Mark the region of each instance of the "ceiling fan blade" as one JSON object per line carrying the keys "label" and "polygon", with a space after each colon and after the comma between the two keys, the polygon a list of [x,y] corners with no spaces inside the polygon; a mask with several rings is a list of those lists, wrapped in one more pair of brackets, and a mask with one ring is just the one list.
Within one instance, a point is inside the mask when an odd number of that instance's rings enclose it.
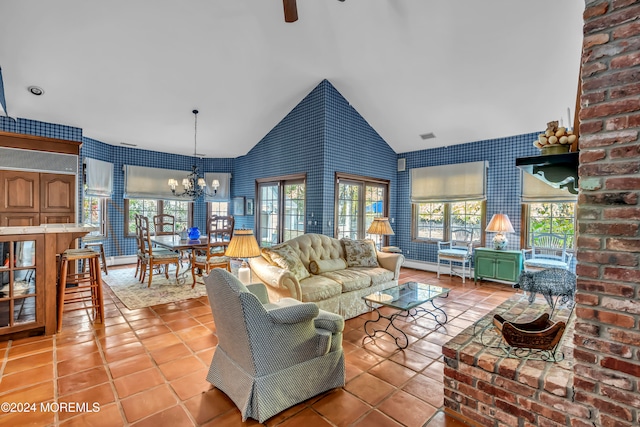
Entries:
{"label": "ceiling fan blade", "polygon": [[296,0],[283,0],[284,14],[285,18],[285,22],[289,22],[288,23],[297,21],[298,19]]}

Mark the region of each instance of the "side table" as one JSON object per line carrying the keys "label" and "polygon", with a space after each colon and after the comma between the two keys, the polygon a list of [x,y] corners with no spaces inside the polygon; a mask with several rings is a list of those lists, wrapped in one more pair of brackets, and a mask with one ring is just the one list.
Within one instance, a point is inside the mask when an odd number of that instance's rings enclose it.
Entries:
{"label": "side table", "polygon": [[509,250],[498,250],[487,248],[476,248],[474,252],[474,283],[479,279],[505,281],[513,284],[518,282],[518,279],[523,268],[523,256],[521,251]]}

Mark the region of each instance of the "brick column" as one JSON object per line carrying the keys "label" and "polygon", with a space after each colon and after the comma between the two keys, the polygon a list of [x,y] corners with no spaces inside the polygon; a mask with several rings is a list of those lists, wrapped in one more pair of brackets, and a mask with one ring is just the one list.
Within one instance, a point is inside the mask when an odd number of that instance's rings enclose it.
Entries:
{"label": "brick column", "polygon": [[640,208],[640,142],[638,138],[640,127],[640,0],[586,0],[580,121],[580,192],[578,204],[577,274],[578,284],[574,345],[574,400],[592,408],[591,420],[598,426],[640,425],[640,397]]}

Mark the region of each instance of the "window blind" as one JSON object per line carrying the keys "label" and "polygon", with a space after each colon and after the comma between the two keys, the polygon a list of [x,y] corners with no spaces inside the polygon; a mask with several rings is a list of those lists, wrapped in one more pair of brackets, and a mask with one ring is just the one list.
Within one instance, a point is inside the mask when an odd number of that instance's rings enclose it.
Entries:
{"label": "window blind", "polygon": [[[212,195],[204,197],[205,202],[209,202],[230,201],[230,185],[231,173],[217,173],[213,172],[211,173],[205,173],[205,179],[207,186],[207,192]],[[217,179],[219,182],[219,186],[215,195],[212,187],[211,184],[214,179]]]}
{"label": "window blind", "polygon": [[[188,171],[175,170],[136,166],[128,165],[124,165],[124,199],[131,199],[137,198],[146,199],[191,201],[188,199],[173,195],[168,184],[170,178],[176,179],[181,183],[182,179],[188,175]],[[183,190],[180,184],[175,191],[179,192]]]}
{"label": "window blind", "polygon": [[559,188],[555,188],[530,174],[523,171],[521,173],[521,199],[522,203],[567,202],[577,202],[577,195],[570,193],[567,189]]}
{"label": "window blind", "polygon": [[86,166],[85,173],[85,182],[86,186],[84,192],[85,196],[106,197],[111,197],[113,192],[113,164],[111,163],[91,158],[85,158],[84,161]]}
{"label": "window blind", "polygon": [[454,202],[470,200],[486,200],[486,170],[488,166],[488,161],[474,162],[418,168],[411,169],[410,197],[412,203],[443,202]]}

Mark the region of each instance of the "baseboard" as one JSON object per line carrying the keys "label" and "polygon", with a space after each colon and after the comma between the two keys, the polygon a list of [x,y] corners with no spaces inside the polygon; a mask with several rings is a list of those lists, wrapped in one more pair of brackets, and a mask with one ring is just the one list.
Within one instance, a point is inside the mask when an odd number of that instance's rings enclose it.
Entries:
{"label": "baseboard", "polygon": [[129,255],[127,256],[117,256],[107,257],[107,266],[125,265],[136,264],[137,262],[137,256],[135,255]]}
{"label": "baseboard", "polygon": [[[416,260],[408,260],[406,258],[402,266],[404,267],[411,268],[424,271],[428,271],[432,272],[437,273],[437,263],[428,262]],[[441,276],[444,274],[449,275],[448,269],[448,265],[442,267],[441,272]],[[471,281],[473,278],[473,269],[470,276],[466,275],[464,276]],[[457,277],[460,277],[460,274],[456,274]]]}

